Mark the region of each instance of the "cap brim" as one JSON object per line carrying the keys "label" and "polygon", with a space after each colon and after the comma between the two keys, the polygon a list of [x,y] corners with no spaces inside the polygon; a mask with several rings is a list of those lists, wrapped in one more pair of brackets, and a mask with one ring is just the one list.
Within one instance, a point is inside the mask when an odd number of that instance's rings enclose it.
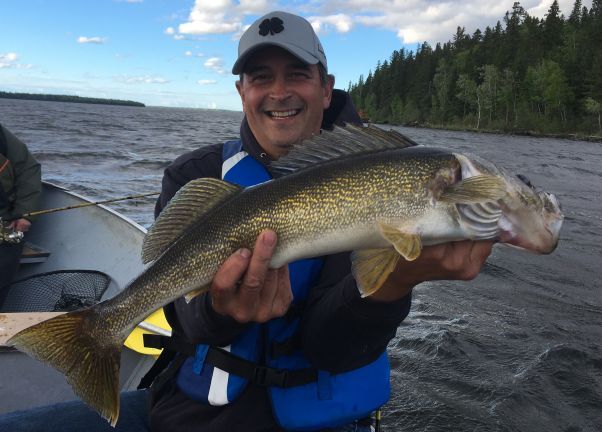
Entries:
{"label": "cap brim", "polygon": [[270,46],[276,46],[286,50],[302,61],[307,64],[316,64],[320,62],[320,60],[311,54],[295,45],[277,42],[266,42],[264,43],[256,44],[241,54],[233,66],[232,71],[234,75],[242,74],[244,66],[252,54],[261,49]]}

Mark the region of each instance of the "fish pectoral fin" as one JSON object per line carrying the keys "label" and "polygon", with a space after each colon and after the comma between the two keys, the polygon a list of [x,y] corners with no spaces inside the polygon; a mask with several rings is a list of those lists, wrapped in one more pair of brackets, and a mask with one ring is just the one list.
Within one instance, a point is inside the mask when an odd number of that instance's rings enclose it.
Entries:
{"label": "fish pectoral fin", "polygon": [[385,223],[379,223],[380,232],[385,239],[393,245],[396,251],[408,261],[413,261],[420,255],[422,248],[422,242],[419,234],[410,232],[403,231],[396,227]]}
{"label": "fish pectoral fin", "polygon": [[366,297],[378,291],[395,267],[400,257],[400,255],[392,248],[385,248],[383,249],[368,249],[355,251],[351,253],[352,269],[352,273],[356,281],[359,290],[362,297]]}
{"label": "fish pectoral fin", "polygon": [[489,175],[477,175],[462,180],[456,183],[450,185],[444,188],[438,200],[445,203],[456,204],[460,203],[465,204],[478,203],[496,201],[502,198],[506,195],[506,186],[504,180],[498,177]]}
{"label": "fish pectoral fin", "polygon": [[194,298],[208,291],[209,289],[209,285],[207,285],[202,287],[195,290],[189,292],[184,295],[184,300],[185,298],[186,303],[190,303]]}
{"label": "fish pectoral fin", "polygon": [[145,236],[142,248],[142,260],[145,264],[155,260],[197,220],[228,198],[242,190],[240,186],[229,183],[225,181],[213,178],[199,178],[191,181],[182,187],[170,201]]}

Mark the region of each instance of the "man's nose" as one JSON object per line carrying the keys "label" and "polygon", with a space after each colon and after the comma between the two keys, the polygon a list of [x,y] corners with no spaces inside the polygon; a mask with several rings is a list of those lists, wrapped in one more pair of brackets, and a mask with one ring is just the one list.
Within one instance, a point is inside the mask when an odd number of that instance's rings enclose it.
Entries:
{"label": "man's nose", "polygon": [[287,81],[285,77],[277,77],[274,80],[270,90],[270,97],[276,100],[283,100],[289,97],[291,94]]}

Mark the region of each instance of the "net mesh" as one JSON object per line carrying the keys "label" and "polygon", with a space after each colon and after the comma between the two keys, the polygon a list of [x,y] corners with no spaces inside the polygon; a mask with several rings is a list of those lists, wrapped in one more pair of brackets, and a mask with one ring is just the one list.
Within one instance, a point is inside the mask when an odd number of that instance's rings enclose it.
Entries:
{"label": "net mesh", "polygon": [[1,312],[24,312],[69,311],[93,305],[100,301],[101,296],[110,284],[110,277],[102,272],[87,270],[62,270],[34,275],[11,283],[6,289],[4,301],[1,308]]}

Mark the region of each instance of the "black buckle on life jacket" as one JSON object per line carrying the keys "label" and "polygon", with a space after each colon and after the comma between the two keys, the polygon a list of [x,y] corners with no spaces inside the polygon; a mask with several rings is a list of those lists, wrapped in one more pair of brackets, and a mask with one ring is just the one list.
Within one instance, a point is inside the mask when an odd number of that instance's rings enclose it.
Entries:
{"label": "black buckle on life jacket", "polygon": [[[289,377],[296,372],[283,369],[278,369],[261,366],[257,366],[254,372],[252,381],[257,384],[263,386],[274,386],[282,388],[292,387]],[[314,381],[313,375],[309,380],[309,382]]]}
{"label": "black buckle on life jacket", "polygon": [[287,370],[278,369],[261,366],[256,366],[253,376],[252,381],[259,385],[264,386],[276,386],[282,388],[287,388],[289,374]]}

